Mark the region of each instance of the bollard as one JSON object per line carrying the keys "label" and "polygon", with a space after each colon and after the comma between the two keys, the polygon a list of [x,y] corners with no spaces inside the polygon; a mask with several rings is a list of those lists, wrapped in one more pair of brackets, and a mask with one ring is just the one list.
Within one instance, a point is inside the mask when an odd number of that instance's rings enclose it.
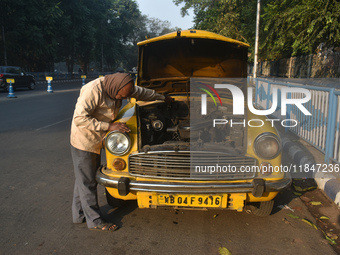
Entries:
{"label": "bollard", "polygon": [[83,75],[81,76],[82,80],[82,86],[86,85],[85,84],[86,75]]}
{"label": "bollard", "polygon": [[17,98],[17,97],[14,93],[14,92],[13,88],[12,83],[15,83],[15,80],[13,79],[7,79],[6,82],[10,84],[9,87],[9,92],[7,98]]}
{"label": "bollard", "polygon": [[53,79],[53,77],[46,77],[46,79],[48,83],[47,92],[49,93],[53,93],[52,86],[51,87],[51,82]]}

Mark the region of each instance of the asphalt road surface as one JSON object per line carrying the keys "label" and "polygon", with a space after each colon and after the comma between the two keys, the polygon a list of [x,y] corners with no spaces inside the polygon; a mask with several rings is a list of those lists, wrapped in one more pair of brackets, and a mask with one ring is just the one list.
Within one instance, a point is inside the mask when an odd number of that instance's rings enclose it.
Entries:
{"label": "asphalt road surface", "polygon": [[[270,217],[257,217],[246,212],[241,213],[225,210],[212,210],[206,211],[163,209],[138,209],[134,201],[121,208],[112,208],[106,204],[103,187],[99,187],[99,202],[105,218],[119,225],[121,229],[112,233],[87,230],[86,224],[73,224],[71,217],[71,204],[74,179],[69,142],[70,125],[75,103],[81,86],[81,82],[52,84],[54,93],[46,93],[47,85],[38,85],[35,91],[21,90],[15,91],[16,99],[6,98],[7,93],[0,91],[0,220],[0,254],[148,254],[219,254],[219,247],[226,247],[233,255],[238,254],[336,254],[322,233],[300,220],[304,218],[314,220],[300,198],[294,196],[290,190],[280,193],[276,200],[275,209]],[[277,206],[286,205],[294,209],[294,213],[288,209],[281,209]],[[299,218],[289,217],[290,212]],[[284,164],[291,163],[285,157]]]}

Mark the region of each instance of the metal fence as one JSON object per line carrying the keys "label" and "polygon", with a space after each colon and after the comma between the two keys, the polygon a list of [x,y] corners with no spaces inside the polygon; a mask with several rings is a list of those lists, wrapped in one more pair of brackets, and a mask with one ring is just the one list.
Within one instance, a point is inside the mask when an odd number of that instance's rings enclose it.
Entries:
{"label": "metal fence", "polygon": [[[273,102],[273,89],[277,87],[278,103],[277,109],[272,115],[282,120],[290,120],[298,125],[288,125],[288,129],[321,151],[325,154],[325,160],[328,164],[331,159],[336,162],[340,162],[340,132],[339,128],[340,118],[340,91],[335,90],[334,88],[310,86],[294,84],[272,81],[268,79],[257,78],[259,79],[255,79],[255,87],[256,91],[255,96],[255,105],[263,109],[270,109]],[[291,87],[308,89],[311,94],[311,100],[304,104],[304,106],[312,115],[304,115],[297,106],[289,104],[286,111],[285,115],[281,115],[281,90],[285,87]],[[287,99],[300,99],[306,96],[302,93],[296,92],[287,93]]]}

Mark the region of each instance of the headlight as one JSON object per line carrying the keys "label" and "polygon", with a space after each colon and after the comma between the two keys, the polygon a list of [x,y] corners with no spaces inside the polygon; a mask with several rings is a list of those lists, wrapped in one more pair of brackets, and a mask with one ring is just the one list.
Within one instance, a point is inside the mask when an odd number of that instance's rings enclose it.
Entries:
{"label": "headlight", "polygon": [[275,135],[271,133],[263,133],[256,138],[254,144],[254,149],[257,155],[262,158],[265,159],[272,159],[278,156],[281,150],[281,145],[278,137]]}
{"label": "headlight", "polygon": [[105,144],[108,151],[114,155],[119,156],[126,154],[129,150],[131,146],[131,142],[130,138],[127,134],[117,131],[111,131],[106,137],[106,144]]}

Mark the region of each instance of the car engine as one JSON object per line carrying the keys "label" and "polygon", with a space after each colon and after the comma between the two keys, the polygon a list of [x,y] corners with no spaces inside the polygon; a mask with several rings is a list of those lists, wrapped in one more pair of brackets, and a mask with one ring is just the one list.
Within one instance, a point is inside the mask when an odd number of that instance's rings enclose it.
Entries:
{"label": "car engine", "polygon": [[196,103],[188,100],[182,101],[174,101],[169,105],[164,102],[159,101],[144,105],[138,107],[139,114],[140,118],[139,122],[140,126],[141,138],[139,146],[140,150],[145,152],[149,150],[192,150],[195,148],[201,150],[221,150],[229,152],[236,155],[244,153],[246,133],[246,128],[240,125],[240,128],[232,128],[228,125],[217,125],[213,128],[213,123],[214,119],[230,120],[232,117],[232,111],[228,107],[209,105],[209,109],[214,109],[211,113],[203,117],[200,114],[200,105],[190,108],[190,104]]}

